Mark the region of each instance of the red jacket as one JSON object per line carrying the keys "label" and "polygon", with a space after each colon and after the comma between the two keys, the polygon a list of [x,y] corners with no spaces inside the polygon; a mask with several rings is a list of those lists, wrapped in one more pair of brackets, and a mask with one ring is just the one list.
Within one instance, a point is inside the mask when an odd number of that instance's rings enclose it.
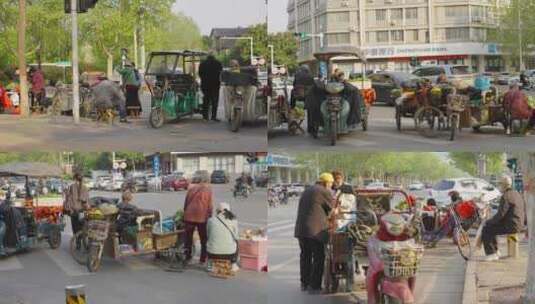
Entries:
{"label": "red jacket", "polygon": [[522,91],[518,90],[518,91],[508,91],[504,97],[504,101],[506,108],[511,108],[511,114],[514,119],[530,119],[532,115],[533,110],[529,106],[527,102],[527,97]]}
{"label": "red jacket", "polygon": [[188,222],[199,223],[206,223],[208,219],[212,216],[213,205],[212,200],[212,190],[210,186],[206,184],[198,184],[189,188],[185,199],[184,208],[184,221]]}

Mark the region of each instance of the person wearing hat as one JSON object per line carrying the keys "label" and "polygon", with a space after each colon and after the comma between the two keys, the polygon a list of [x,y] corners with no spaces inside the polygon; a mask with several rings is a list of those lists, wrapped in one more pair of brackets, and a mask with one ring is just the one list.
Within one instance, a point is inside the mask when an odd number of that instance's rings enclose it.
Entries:
{"label": "person wearing hat", "polygon": [[499,259],[496,236],[517,233],[523,229],[524,217],[524,202],[522,196],[517,191],[512,188],[512,180],[510,176],[505,175],[500,178],[498,186],[503,195],[500,199],[498,210],[493,217],[486,221],[485,225],[482,230],[482,240],[486,256],[484,258],[485,261],[494,261]]}
{"label": "person wearing hat", "polygon": [[66,193],[65,200],[63,205],[64,213],[70,216],[72,231],[74,235],[83,228],[83,222],[80,220],[79,215],[84,209],[87,209],[89,201],[89,194],[87,189],[83,182],[83,177],[81,172],[76,171],[73,177],[74,181],[68,188]]}
{"label": "person wearing hat", "polygon": [[301,288],[303,291],[307,290],[312,294],[316,294],[321,292],[321,284],[323,275],[325,256],[325,245],[328,240],[329,219],[332,209],[332,203],[333,197],[331,191],[334,182],[334,178],[331,173],[324,173],[320,175],[317,183],[313,186],[306,189],[303,193],[299,201],[297,216],[295,227],[294,235],[299,241],[300,251],[300,272]]}
{"label": "person wearing hat", "polygon": [[[208,259],[221,259],[230,260],[233,265],[233,269],[235,272],[238,268],[236,263],[238,254],[238,223],[235,214],[231,212],[230,204],[222,202],[218,206],[216,210],[216,215],[208,220],[207,229],[208,238],[207,245]],[[210,263],[208,265],[208,270],[212,269]]]}

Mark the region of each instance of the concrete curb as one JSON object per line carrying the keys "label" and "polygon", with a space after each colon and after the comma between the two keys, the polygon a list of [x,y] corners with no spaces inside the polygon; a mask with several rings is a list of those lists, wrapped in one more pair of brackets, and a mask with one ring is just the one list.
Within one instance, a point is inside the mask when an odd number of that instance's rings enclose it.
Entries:
{"label": "concrete curb", "polygon": [[462,304],[478,304],[477,285],[477,277],[476,279],[477,271],[477,261],[471,259],[466,262],[465,277],[463,292],[462,299]]}

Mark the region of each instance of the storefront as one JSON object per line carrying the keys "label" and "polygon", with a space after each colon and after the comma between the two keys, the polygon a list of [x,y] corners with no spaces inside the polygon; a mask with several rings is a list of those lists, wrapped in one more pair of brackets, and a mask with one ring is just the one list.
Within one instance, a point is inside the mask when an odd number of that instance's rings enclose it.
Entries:
{"label": "storefront", "polygon": [[[411,66],[411,61],[416,59],[420,65],[443,65],[447,64],[456,65],[466,65],[472,68],[473,72],[481,72],[490,71],[495,72],[505,70],[507,67],[501,55],[501,51],[497,44],[477,43],[470,42],[468,43],[453,43],[431,44],[409,45],[395,45],[367,47],[364,48],[367,58],[367,62],[365,67],[366,71],[385,70],[409,72],[415,68]],[[347,74],[354,73],[360,73],[363,67],[360,61],[353,58],[337,58],[333,60],[333,69],[338,68],[344,70]]]}

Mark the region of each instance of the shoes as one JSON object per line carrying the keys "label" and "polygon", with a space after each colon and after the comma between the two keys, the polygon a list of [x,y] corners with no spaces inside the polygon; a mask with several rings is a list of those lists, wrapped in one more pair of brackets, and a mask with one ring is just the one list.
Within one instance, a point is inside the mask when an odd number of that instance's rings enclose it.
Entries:
{"label": "shoes", "polygon": [[234,273],[235,272],[239,271],[240,268],[239,267],[236,263],[233,263],[231,269]]}
{"label": "shoes", "polygon": [[304,284],[301,284],[301,291],[307,291],[308,290],[308,286]]}
{"label": "shoes", "polygon": [[499,260],[499,258],[498,254],[494,253],[496,254],[485,255],[487,256],[482,257],[482,259],[481,260],[486,262],[490,262]]}

